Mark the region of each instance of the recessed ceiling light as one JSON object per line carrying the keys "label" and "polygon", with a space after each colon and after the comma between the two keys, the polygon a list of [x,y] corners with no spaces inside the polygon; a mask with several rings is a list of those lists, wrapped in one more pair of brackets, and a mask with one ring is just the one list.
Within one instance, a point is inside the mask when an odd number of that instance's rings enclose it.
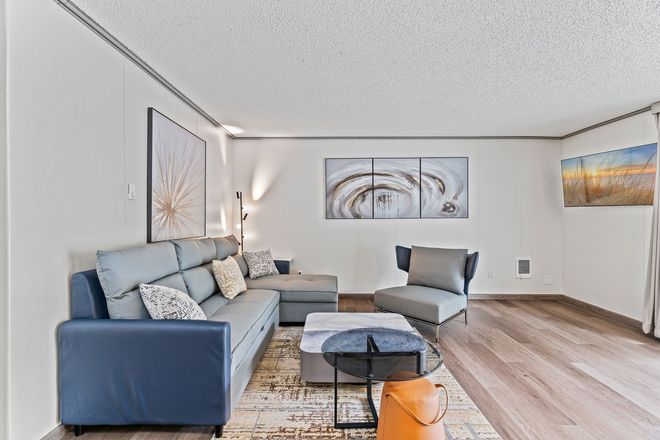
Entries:
{"label": "recessed ceiling light", "polygon": [[239,135],[244,133],[246,131],[238,126],[223,124],[223,127],[227,130],[233,135]]}

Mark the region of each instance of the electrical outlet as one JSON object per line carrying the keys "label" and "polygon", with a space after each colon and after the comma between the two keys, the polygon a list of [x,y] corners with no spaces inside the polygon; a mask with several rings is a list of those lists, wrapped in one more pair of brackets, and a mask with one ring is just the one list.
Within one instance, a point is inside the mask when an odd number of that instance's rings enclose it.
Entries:
{"label": "electrical outlet", "polygon": [[494,279],[495,277],[494,271],[490,270],[492,271],[488,271],[488,278],[490,279]]}
{"label": "electrical outlet", "polygon": [[553,281],[553,277],[550,275],[544,275],[542,280],[542,284],[547,285],[552,285]]}

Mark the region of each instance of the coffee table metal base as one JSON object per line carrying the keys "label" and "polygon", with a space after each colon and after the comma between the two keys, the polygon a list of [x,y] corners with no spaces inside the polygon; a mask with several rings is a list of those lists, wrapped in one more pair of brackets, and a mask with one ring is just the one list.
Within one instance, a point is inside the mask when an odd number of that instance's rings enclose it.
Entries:
{"label": "coffee table metal base", "polygon": [[334,367],[334,429],[375,429],[378,425],[378,414],[373,401],[372,388],[372,381],[368,379],[366,380],[367,392],[367,398],[372,417],[372,421],[366,422],[338,422],[338,370]]}

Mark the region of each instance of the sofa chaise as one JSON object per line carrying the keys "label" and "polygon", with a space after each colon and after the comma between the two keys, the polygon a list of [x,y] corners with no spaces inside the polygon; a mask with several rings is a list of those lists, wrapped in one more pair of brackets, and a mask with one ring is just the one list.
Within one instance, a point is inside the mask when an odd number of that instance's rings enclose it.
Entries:
{"label": "sofa chaise", "polygon": [[[215,426],[215,436],[220,437],[233,407],[237,403],[279,321],[303,322],[307,313],[318,311],[337,311],[337,277],[325,275],[293,275],[285,273],[255,279],[245,278],[249,289],[229,301],[220,294],[212,273],[211,262],[216,259],[235,257],[244,276],[248,274],[247,266],[238,251],[238,242],[234,236],[218,238],[175,240],[115,251],[97,252],[97,268],[72,275],[71,319],[58,328],[59,381],[61,422],[65,425],[73,425],[77,436],[85,425],[123,425],[146,424],[199,425]],[[137,289],[140,283],[160,284],[183,291],[198,303],[208,320],[151,320]],[[282,273],[288,271],[285,263],[275,261]]]}

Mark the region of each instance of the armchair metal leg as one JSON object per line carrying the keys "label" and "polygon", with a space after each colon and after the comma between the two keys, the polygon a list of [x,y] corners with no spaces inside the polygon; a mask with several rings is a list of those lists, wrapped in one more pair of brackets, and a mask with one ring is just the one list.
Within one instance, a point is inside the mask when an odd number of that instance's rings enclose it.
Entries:
{"label": "armchair metal leg", "polygon": [[214,432],[215,438],[221,438],[223,434],[223,429],[224,425],[216,425],[214,428]]}
{"label": "armchair metal leg", "polygon": [[465,312],[465,323],[467,326],[468,322],[468,310],[466,307]]}

